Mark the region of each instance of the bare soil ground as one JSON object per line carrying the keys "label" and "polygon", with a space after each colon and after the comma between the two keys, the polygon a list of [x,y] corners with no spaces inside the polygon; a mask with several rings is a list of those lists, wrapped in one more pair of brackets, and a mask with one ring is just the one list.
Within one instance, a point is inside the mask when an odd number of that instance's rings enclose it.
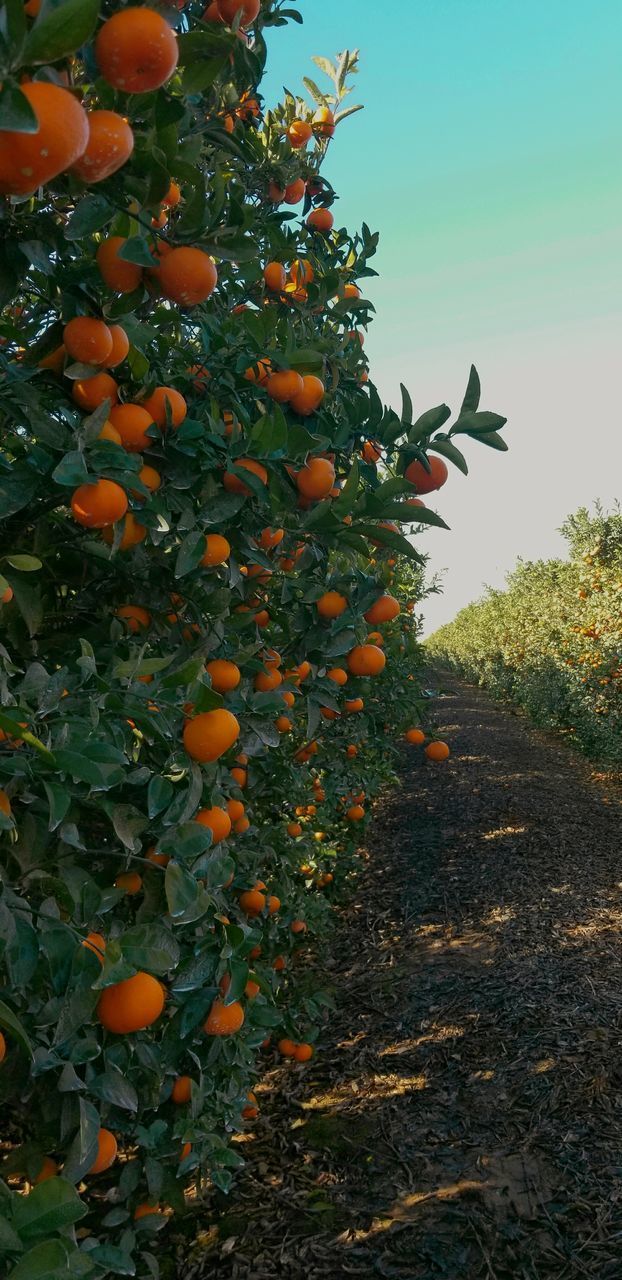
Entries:
{"label": "bare soil ground", "polygon": [[434,712],[442,734],[453,746],[448,765],[429,766],[415,749],[405,754],[401,787],[378,804],[355,899],[340,914],[327,970],[319,980],[333,987],[338,1008],[309,1067],[272,1067],[260,1089],[261,1118],[241,1148],[249,1161],[231,1197],[211,1200],[199,1212],[197,1239],[180,1247],[178,1280],[260,1280],[381,1276],[402,1280],[618,1280],[622,1274],[622,886],[620,790],[547,734],[531,729],[524,718],[494,704],[480,691],[448,678]]}

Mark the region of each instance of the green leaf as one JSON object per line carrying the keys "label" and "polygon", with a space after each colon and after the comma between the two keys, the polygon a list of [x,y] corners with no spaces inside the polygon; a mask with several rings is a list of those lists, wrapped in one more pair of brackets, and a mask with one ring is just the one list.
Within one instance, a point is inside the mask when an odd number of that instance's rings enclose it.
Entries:
{"label": "green leaf", "polygon": [[195,681],[204,669],[205,664],[203,658],[191,658],[180,667],[171,672],[161,680],[162,688],[169,688],[186,687]]}
{"label": "green leaf", "polygon": [[173,786],[169,779],[159,776],[154,776],[149,783],[147,794],[147,809],[149,818],[152,819],[155,817],[167,807],[173,798],[174,790]]}
{"label": "green leaf", "polygon": [[501,415],[487,411],[461,413],[461,414],[451,431],[451,435],[463,432],[475,434],[495,431],[503,427],[507,422],[507,418]]}
{"label": "green leaf", "polygon": [[67,1227],[77,1222],[87,1214],[88,1208],[80,1198],[71,1184],[59,1176],[34,1186],[27,1197],[17,1197],[14,1209],[14,1225],[23,1239],[27,1240],[41,1236],[46,1236],[53,1232]]}
{"label": "green leaf", "polygon": [[198,531],[192,531],[182,542],[178,552],[175,567],[175,577],[180,578],[198,567],[205,551],[205,535]]}
{"label": "green leaf", "polygon": [[51,832],[56,829],[64,819],[71,804],[71,797],[68,791],[57,782],[44,780],[43,785],[48,799],[49,807],[49,815],[48,828]]}
{"label": "green leaf", "polygon": [[49,1240],[36,1245],[26,1253],[17,1263],[10,1273],[11,1280],[68,1280],[71,1273],[67,1270],[68,1260],[67,1250],[64,1243],[59,1240]]}
{"label": "green leaf", "polygon": [[400,387],[402,398],[402,412],[401,417],[403,425],[411,425],[413,418],[413,410],[412,401],[409,393],[405,386],[400,382]]}
{"label": "green leaf", "polygon": [[121,1248],[111,1244],[106,1244],[98,1245],[89,1251],[88,1257],[97,1263],[98,1267],[102,1268],[104,1272],[122,1276],[136,1276],[136,1265],[131,1255]]}
{"label": "green leaf", "polygon": [[212,838],[210,829],[199,822],[190,821],[171,828],[157,843],[157,852],[171,855],[176,860],[190,861],[212,846]]}
{"label": "green leaf", "polygon": [[103,195],[87,195],[81,199],[65,228],[65,237],[69,240],[80,239],[102,228],[110,222],[115,215],[116,210]]}
{"label": "green leaf", "polygon": [[475,366],[471,365],[469,378],[464,398],[460,412],[460,418],[468,411],[476,411],[478,407],[480,398],[481,391],[480,380]]}
{"label": "green leaf", "polygon": [[154,268],[154,257],[152,252],[150,251],[148,242],[144,236],[137,235],[127,239],[125,243],[118,251],[118,257],[129,262],[150,268]]}
{"label": "green leaf", "polygon": [[199,887],[197,881],[187,869],[174,861],[167,864],[165,875],[165,890],[168,908],[173,918],[183,916],[188,909],[194,905],[198,897]]}
{"label": "green leaf", "polygon": [[335,123],[336,125],[353,114],[364,109],[362,104],[356,104],[348,107],[343,110],[336,113],[335,118]]}
{"label": "green leaf", "polygon": [[352,512],[356,503],[359,491],[360,473],[358,460],[354,458],[351,469],[339,497],[332,502],[331,506],[331,510],[334,515],[341,517]]}
{"label": "green leaf", "polygon": [[0,1026],[12,1036],[21,1046],[29,1056],[33,1057],[33,1052],[31,1044],[27,1034],[21,1022],[7,1005],[2,1001],[0,1001]]}
{"label": "green leaf", "polygon": [[36,133],[39,127],[37,117],[26,96],[14,83],[6,82],[0,91],[0,129],[30,134]]}
{"label": "green leaf", "polygon": [[308,91],[318,106],[328,106],[328,101],[326,97],[321,91],[315,82],[310,77],[303,77],[303,82]]}
{"label": "green leaf", "polygon": [[101,1125],[99,1115],[93,1104],[81,1097],[77,1099],[79,1121],[77,1131],[67,1153],[63,1165],[63,1176],[75,1184],[86,1174],[93,1164],[96,1158],[98,1150],[98,1136]]}
{"label": "green leaf", "polygon": [[277,404],[273,409],[257,422],[250,433],[250,440],[260,453],[269,454],[278,452],[286,448],[288,436],[287,423],[284,414]]}
{"label": "green leaf", "polygon": [[52,474],[52,478],[56,483],[73,488],[89,482],[95,483],[95,477],[89,477],[83,453],[76,450],[66,453]]}
{"label": "green leaf", "polygon": [[171,933],[164,925],[158,923],[137,926],[125,932],[119,940],[123,958],[137,970],[146,970],[154,974],[163,975],[175,969],[179,963],[180,953],[178,943]]}
{"label": "green leaf", "polygon": [[17,570],[24,572],[31,572],[36,571],[42,568],[42,562],[36,556],[21,554],[9,555],[5,557],[8,563]]}
{"label": "green leaf", "polygon": [[499,451],[508,451],[508,446],[504,439],[495,432],[488,432],[484,434],[473,435],[472,438],[477,439],[480,443]]}
{"label": "green leaf", "polygon": [[417,552],[412,544],[401,534],[377,525],[361,525],[357,523],[354,529],[366,537],[392,549],[398,553],[423,564],[423,557]]}
{"label": "green leaf", "polygon": [[464,475],[468,475],[468,465],[462,453],[448,440],[442,440],[434,439],[432,446],[434,452],[440,454],[455,465]]}
{"label": "green leaf", "polygon": [[63,0],[62,4],[53,9],[44,7],[27,37],[24,53],[25,64],[53,63],[78,50],[92,36],[99,14],[99,0]]}
{"label": "green leaf", "polygon": [[428,437],[442,426],[451,417],[451,410],[447,405],[443,404],[424,412],[416,421],[408,434],[408,442],[413,444]]}
{"label": "green leaf", "polygon": [[113,1062],[108,1062],[106,1070],[94,1077],[89,1086],[90,1092],[95,1096],[119,1108],[133,1112],[138,1111],[138,1096],[136,1090],[127,1077]]}

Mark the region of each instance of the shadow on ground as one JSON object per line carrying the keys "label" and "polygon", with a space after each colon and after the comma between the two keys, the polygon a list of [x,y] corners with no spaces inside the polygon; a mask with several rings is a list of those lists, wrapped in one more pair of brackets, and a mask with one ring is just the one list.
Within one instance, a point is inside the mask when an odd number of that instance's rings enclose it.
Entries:
{"label": "shadow on ground", "polygon": [[435,715],[454,752],[448,765],[428,766],[414,749],[404,760],[402,788],[379,804],[355,900],[342,915],[329,963],[337,1009],[323,1035],[321,1052],[308,1069],[271,1070],[260,1088],[261,1118],[241,1146],[248,1163],[229,1202],[209,1202],[199,1216],[205,1228],[179,1264],[178,1280],[218,1277],[240,1280],[304,1277],[380,1276],[404,1280],[567,1280],[584,1276],[613,1280],[622,1274],[622,1015],[620,800],[592,781],[587,763],[471,688],[451,681]]}

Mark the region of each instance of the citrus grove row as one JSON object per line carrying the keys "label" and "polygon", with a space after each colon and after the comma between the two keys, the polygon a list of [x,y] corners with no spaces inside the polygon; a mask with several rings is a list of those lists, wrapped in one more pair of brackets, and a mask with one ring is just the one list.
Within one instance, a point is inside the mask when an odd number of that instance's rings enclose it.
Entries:
{"label": "citrus grove row", "polygon": [[427,643],[435,658],[488,687],[493,693],[523,705],[536,722],[558,729],[589,755],[614,762],[622,760],[622,650],[622,516],[618,510],[608,514],[597,507],[592,515],[584,508],[568,518],[561,530],[570,546],[568,559],[521,564],[510,574],[505,591],[490,591],[484,599],[463,609],[452,623],[440,629]]}
{"label": "citrus grove row", "polygon": [[316,59],[326,87],[305,79],[309,100],[291,97],[268,110],[259,92],[270,28],[300,17],[277,0],[217,0],[158,9],[87,0],[9,0],[0,16],[1,367],[0,546],[0,829],[3,847],[0,916],[1,1267],[10,1278],[159,1274],[154,1238],[183,1207],[189,1184],[229,1188],[241,1156],[230,1139],[258,1116],[254,1083],[276,1054],[300,1071],[313,1055],[331,1004],[314,976],[333,901],[353,874],[370,800],[391,777],[401,743],[433,768],[450,753],[423,722],[415,609],[425,592],[422,557],[409,532],[444,523],[425,498],[445,485],[449,462],[466,474],[459,434],[502,450],[502,416],[478,410],[479,382],[473,369],[458,418],[443,404],[416,417],[404,388],[400,414],[384,406],[369,376],[364,341],[373,310],[365,295],[378,238],[365,226],[354,236],[340,224],[338,200],[321,167],[332,138],[356,107],[347,103],[357,58]]}

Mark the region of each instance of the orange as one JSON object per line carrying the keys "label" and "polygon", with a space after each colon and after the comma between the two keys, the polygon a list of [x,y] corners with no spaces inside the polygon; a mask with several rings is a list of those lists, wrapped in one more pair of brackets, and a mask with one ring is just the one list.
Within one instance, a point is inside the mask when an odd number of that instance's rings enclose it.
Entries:
{"label": "orange", "polygon": [[113,348],[113,339],[109,328],[103,321],[90,317],[78,316],[68,322],[65,326],[63,333],[63,342],[68,355],[73,360],[89,364],[101,364],[105,363]]}
{"label": "orange", "polygon": [[177,207],[181,200],[181,191],[179,186],[175,181],[171,180],[168,190],[162,201],[162,204],[169,209]]}
{"label": "orange", "polygon": [[79,407],[92,412],[108,398],[114,406],[118,399],[118,386],[115,380],[109,374],[102,372],[96,374],[89,378],[78,380],[73,383],[72,396]]}
{"label": "orange", "polygon": [[226,810],[217,806],[201,809],[195,816],[194,820],[207,827],[212,831],[213,843],[217,843],[228,837],[231,831],[232,824],[230,816]]}
{"label": "orange", "polygon": [[378,646],[365,644],[356,646],[351,650],[347,657],[348,667],[352,674],[359,676],[377,675],[383,670],[386,664],[386,656]]}
{"label": "orange", "polygon": [[165,428],[167,420],[167,405],[173,427],[177,428],[184,420],[187,414],[187,405],[183,396],[174,388],[162,386],[156,388],[152,393],[143,403],[143,407],[150,415],[152,419],[159,427]]}
{"label": "orange", "polygon": [[299,837],[302,833],[302,828],[300,824],[296,822],[290,822],[287,826],[287,832],[290,837],[295,838]]}
{"label": "orange", "polygon": [[[142,542],[146,536],[147,531],[146,526],[139,523],[131,512],[128,512],[124,518],[123,530],[119,546],[120,551],[128,550]],[[112,524],[102,529],[102,535],[103,539],[108,545],[112,546],[115,538],[115,530]]]}
{"label": "orange", "polygon": [[347,714],[357,713],[363,710],[364,706],[363,698],[359,697],[350,700],[346,700],[344,704],[344,709]]}
{"label": "orange", "polygon": [[346,817],[348,820],[353,822],[362,820],[365,815],[365,811],[361,805],[353,805],[346,811]]}
{"label": "orange", "polygon": [[369,440],[365,442],[361,451],[361,455],[365,461],[371,464],[377,463],[381,456],[381,447],[373,441]]}
{"label": "orange", "polygon": [[265,909],[266,903],[266,896],[259,889],[255,889],[244,891],[239,898],[239,905],[243,913],[251,917],[259,915]]}
{"label": "orange", "polygon": [[250,827],[250,820],[245,816],[243,816],[234,823],[233,829],[236,835],[244,834]]}
{"label": "orange", "polygon": [[307,121],[298,120],[294,120],[290,125],[287,131],[287,137],[293,150],[303,149],[314,134],[311,126]]}
{"label": "orange", "polygon": [[216,0],[216,9],[222,21],[232,25],[238,14],[240,15],[240,27],[245,27],[255,22],[260,10],[260,0]]}
{"label": "orange", "polygon": [[314,1050],[313,1051],[313,1046],[307,1043],[301,1043],[295,1047],[294,1056],[295,1060],[299,1062],[304,1062],[308,1061],[312,1058]]}
{"label": "orange", "polygon": [[306,226],[312,230],[327,234],[331,231],[334,225],[334,218],[330,210],[323,208],[317,208],[308,215]]}
{"label": "orange", "polygon": [[284,537],[285,531],[281,528],[275,529],[268,527],[262,531],[260,537],[256,540],[258,546],[265,550],[270,550],[280,544]]}
{"label": "orange", "polygon": [[36,133],[24,133],[4,129],[0,130],[0,195],[30,195],[75,163],[83,153],[88,143],[89,131],[87,114],[76,98],[63,87],[43,81],[20,84],[20,90],[28,100],[36,116],[38,127]]}
{"label": "orange", "polygon": [[445,761],[450,755],[450,748],[444,741],[432,741],[425,749],[425,754],[429,760],[437,762]]}
{"label": "orange", "polygon": [[304,384],[301,375],[293,370],[283,370],[271,374],[266,383],[266,389],[269,396],[279,403],[286,403],[304,390]]}
{"label": "orange", "polygon": [[103,936],[96,932],[89,932],[86,938],[82,941],[81,945],[87,949],[91,950],[95,955],[103,966],[104,960],[103,953],[106,947],[106,942]]}
{"label": "orange", "polygon": [[380,632],[376,631],[371,631],[367,637],[367,643],[383,647],[385,643],[384,638]]}
{"label": "orange", "polygon": [[328,591],[319,598],[316,603],[316,607],[321,617],[328,620],[335,619],[341,616],[348,606],[348,601],[346,597],[337,591]]}
{"label": "orange", "polygon": [[262,385],[266,383],[272,371],[272,365],[269,359],[265,358],[259,360],[256,365],[248,367],[244,374],[244,378],[249,381]]}
{"label": "orange", "polygon": [[285,704],[288,708],[292,708],[295,704],[295,697],[293,693],[288,690],[281,695],[283,700]]}
{"label": "orange", "polygon": [[267,902],[268,910],[270,915],[276,914],[280,910],[281,904],[281,900],[275,895],[269,895]]}
{"label": "orange", "polygon": [[100,1128],[98,1136],[98,1152],[93,1164],[87,1172],[87,1176],[98,1174],[105,1171],[111,1167],[117,1155],[118,1146],[114,1134],[105,1128]]}
{"label": "orange", "polygon": [[171,1098],[174,1103],[178,1105],[185,1104],[190,1101],[193,1081],[191,1077],[185,1075],[177,1078],[173,1085],[171,1093]]}
{"label": "orange", "polygon": [[345,299],[357,299],[361,297],[360,289],[353,282],[347,282],[340,292],[339,297]]}
{"label": "orange", "polygon": [[296,1045],[291,1039],[285,1038],[280,1040],[279,1041],[277,1047],[280,1054],[284,1057],[295,1057]]}
{"label": "orange", "polygon": [[61,374],[64,368],[66,353],[63,343],[38,362],[38,368],[44,369],[48,369],[57,374]]}
{"label": "orange", "polygon": [[205,567],[212,567],[217,565],[224,564],[231,554],[231,548],[228,540],[221,535],[217,534],[208,534],[205,539],[206,545],[205,551],[201,560],[201,565]]}
{"label": "orange", "polygon": [[278,186],[274,181],[270,181],[268,189],[268,198],[274,203],[280,203],[283,201],[285,193],[285,188]]}
{"label": "orange", "polygon": [[142,406],[134,403],[127,403],[113,406],[110,412],[110,421],[120,435],[123,447],[126,451],[134,453],[147,449],[155,443],[154,439],[146,434],[153,421],[151,414]]}
{"label": "orange", "polygon": [[334,114],[330,108],[323,106],[318,108],[313,117],[312,124],[313,132],[320,137],[330,138],[334,135],[335,129],[335,119]]}
{"label": "orange", "polygon": [[394,619],[400,612],[400,606],[398,601],[388,593],[379,597],[369,609],[365,612],[364,617],[367,622],[371,624],[380,624]]}
{"label": "orange", "polygon": [[440,489],[448,479],[448,469],[443,459],[433,455],[428,458],[430,466],[430,473],[426,470],[422,463],[415,461],[411,462],[404,472],[405,479],[414,484],[420,494],[426,494]]}
{"label": "orange", "polygon": [[299,492],[308,499],[318,500],[327,497],[334,484],[335,476],[335,467],[327,458],[312,457],[296,475],[295,479]]}
{"label": "orange", "polygon": [[277,955],[273,962],[272,967],[275,972],[281,972],[285,970],[286,964],[285,958],[281,955]]}
{"label": "orange", "polygon": [[212,1005],[203,1029],[207,1035],[222,1036],[233,1034],[239,1031],[244,1022],[245,1015],[241,1004],[235,1001],[226,1006],[221,999],[217,998]]}
{"label": "orange", "polygon": [[263,274],[266,287],[270,290],[276,292],[283,292],[286,282],[286,275],[285,270],[282,264],[277,262],[271,262],[265,265]]}
{"label": "orange", "polygon": [[135,1221],[138,1221],[145,1217],[152,1215],[161,1217],[164,1216],[163,1212],[158,1204],[152,1205],[148,1203],[145,1203],[138,1205],[134,1212],[133,1217]]}
{"label": "orange", "polygon": [[[267,485],[268,481],[268,474],[265,468],[258,462],[250,458],[240,458],[235,460],[235,466],[251,472],[256,475],[263,485]],[[252,491],[249,488],[238,476],[231,472],[225,471],[223,478],[223,486],[229,492],[238,493],[250,496]]]}
{"label": "orange", "polygon": [[109,177],[125,164],[133,151],[134,143],[133,132],[127,120],[115,112],[107,110],[96,110],[88,113],[89,136],[86,149],[72,167],[71,171],[86,183],[91,184],[97,183]]}
{"label": "orange", "polygon": [[405,737],[408,742],[415,745],[421,745],[425,740],[425,734],[420,728],[410,728],[405,732]]}
{"label": "orange", "polygon": [[4,1036],[2,1032],[0,1032],[0,1063],[3,1061],[6,1055],[6,1041]]}
{"label": "orange", "polygon": [[278,669],[273,668],[269,670],[260,672],[255,676],[254,683],[255,689],[261,692],[268,692],[279,687],[283,680],[283,678]]}
{"label": "orange", "polygon": [[184,747],[191,758],[203,763],[213,762],[221,757],[236,741],[240,732],[239,722],[231,712],[222,708],[217,709],[199,714],[186,723],[183,733]]}
{"label": "orange", "polygon": [[116,888],[123,889],[128,896],[133,896],[140,892],[142,885],[142,877],[136,872],[128,871],[117,876],[114,883]]}
{"label": "orange", "polygon": [[210,675],[212,687],[217,693],[226,693],[234,690],[240,684],[241,674],[239,667],[235,663],[222,659],[215,659],[207,664],[206,671]]}
{"label": "orange", "polygon": [[349,744],[346,749],[346,754],[348,758],[355,758],[358,754],[358,748],[353,744]]}
{"label": "orange", "polygon": [[42,1164],[38,1174],[33,1180],[33,1185],[38,1185],[56,1176],[58,1172],[58,1166],[55,1160],[47,1156],[42,1159]]}
{"label": "orange", "polygon": [[292,721],[286,715],[279,715],[275,722],[275,727],[279,733],[288,733],[292,731],[293,727]]}
{"label": "orange", "polygon": [[118,252],[126,243],[126,239],[120,236],[113,236],[104,240],[99,244],[96,254],[96,261],[105,284],[110,288],[118,292],[125,293],[133,292],[140,285],[143,274],[143,268],[137,264],[126,261],[118,257]]}
{"label": "orange", "polygon": [[255,1119],[259,1113],[256,1095],[250,1090],[247,1095],[247,1104],[242,1110],[242,1117],[245,1119]]}
{"label": "orange", "polygon": [[234,782],[242,789],[247,786],[248,777],[246,769],[235,767],[229,771]]}
{"label": "orange", "polygon": [[232,822],[237,822],[243,818],[245,812],[244,805],[241,801],[234,799],[229,799],[226,803],[227,812]]}
{"label": "orange", "polygon": [[327,678],[331,679],[335,683],[340,686],[344,686],[347,682],[348,678],[347,673],[341,668],[332,668],[327,673]]}
{"label": "orange", "polygon": [[307,926],[304,920],[296,919],[291,922],[290,928],[291,932],[296,935],[300,934],[304,934],[307,930]]}
{"label": "orange", "polygon": [[154,865],[164,867],[166,867],[171,859],[169,855],[156,852],[155,846],[152,846],[146,851],[145,856],[147,860]]}
{"label": "orange", "polygon": [[299,203],[303,198],[306,188],[306,183],[302,178],[298,178],[287,185],[283,194],[283,202],[292,205]]}
{"label": "orange", "polygon": [[162,258],[157,273],[162,291],[169,299],[181,306],[191,306],[205,301],[210,297],[218,281],[217,270],[211,258],[200,249],[185,246],[173,249]]}
{"label": "orange", "polygon": [[308,259],[296,259],[292,264],[289,274],[292,281],[299,285],[304,285],[312,282],[314,278],[314,270]]}
{"label": "orange", "polygon": [[187,1142],[183,1144],[180,1152],[179,1159],[180,1162],[186,1159],[190,1155],[192,1150],[192,1146],[190,1142]]}
{"label": "orange", "polygon": [[71,508],[75,520],[84,527],[100,529],[121,519],[127,511],[128,499],[123,489],[116,482],[103,478],[94,482],[81,485],[74,492],[71,499]]}
{"label": "orange", "polygon": [[[296,670],[301,680],[303,680],[307,678],[311,671],[311,667],[310,663],[306,659],[297,666]],[[317,750],[317,744],[314,749]]]}
{"label": "orange", "polygon": [[153,1024],[160,1016],[164,1007],[165,995],[163,985],[150,974],[139,972],[132,977],[107,987],[103,991],[97,1006],[97,1017],[106,1030],[118,1034],[124,1034],[144,1029]]}
{"label": "orange", "polygon": [[160,487],[162,483],[162,478],[159,472],[155,468],[145,463],[141,468],[138,474],[139,479],[147,489],[153,492],[157,491]]}
{"label": "orange", "polygon": [[325,388],[323,382],[318,378],[312,375],[304,375],[302,379],[302,389],[290,399],[290,407],[301,416],[308,416],[317,410],[325,395]]}
{"label": "orange", "polygon": [[126,93],[141,93],[157,89],[169,80],[177,66],[178,48],[174,33],[161,15],[146,7],[129,7],[115,14],[106,21],[100,29],[95,42],[95,55],[101,74],[116,89]]}
{"label": "orange", "polygon": [[123,361],[128,354],[130,345],[128,337],[124,329],[119,325],[112,325],[108,327],[112,338],[112,348],[105,362],[107,368],[111,368],[115,367]]}
{"label": "orange", "polygon": [[10,816],[12,811],[10,802],[9,798],[4,790],[0,790],[0,809],[6,816]]}

